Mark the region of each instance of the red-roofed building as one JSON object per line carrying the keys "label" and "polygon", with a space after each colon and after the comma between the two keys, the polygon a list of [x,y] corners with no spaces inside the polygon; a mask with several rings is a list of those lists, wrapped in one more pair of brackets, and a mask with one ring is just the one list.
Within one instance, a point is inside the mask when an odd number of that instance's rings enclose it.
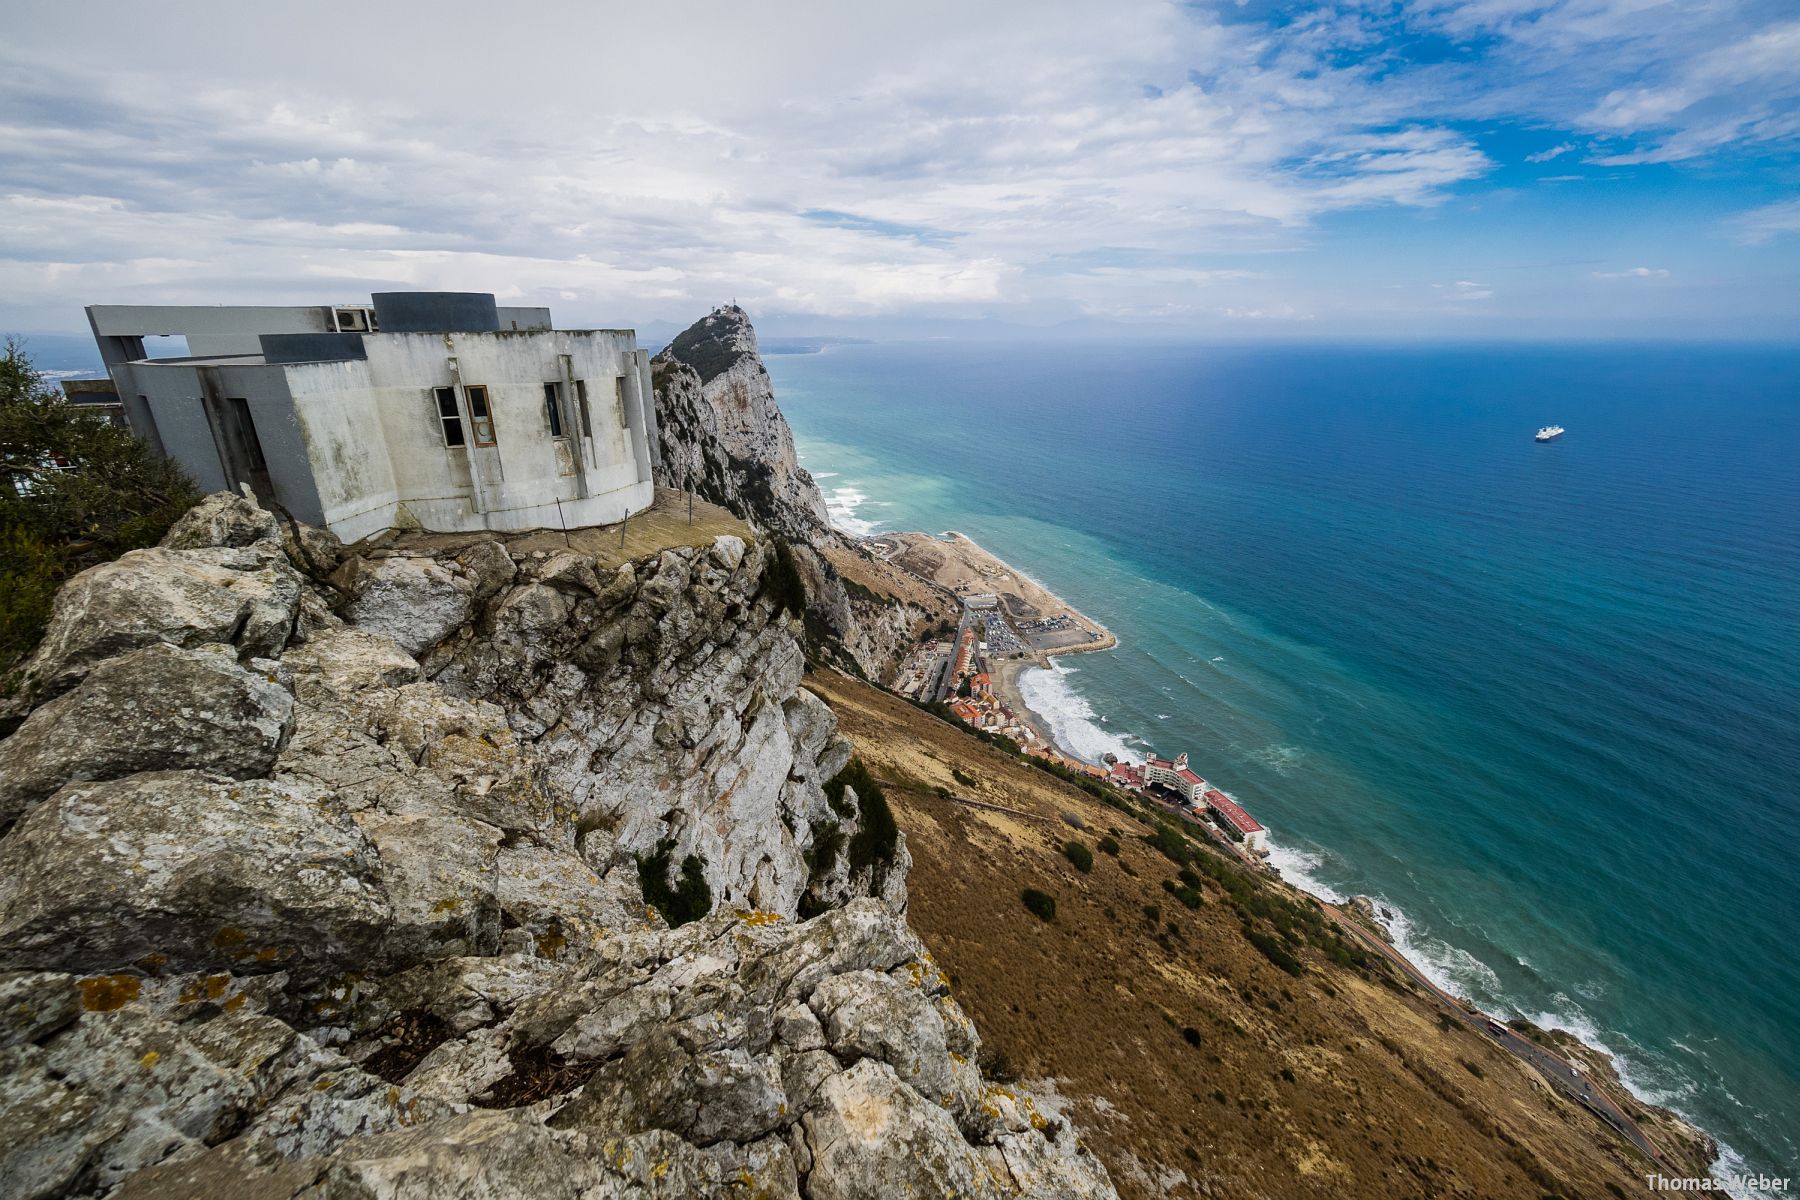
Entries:
{"label": "red-roofed building", "polygon": [[1110,765],[1110,778],[1113,783],[1132,790],[1141,790],[1144,784],[1143,771],[1130,763],[1115,762]]}
{"label": "red-roofed building", "polygon": [[1260,853],[1266,852],[1266,830],[1237,803],[1220,791],[1214,789],[1204,792],[1204,802],[1217,823],[1234,840],[1244,843],[1248,849]]}
{"label": "red-roofed building", "polygon": [[1173,761],[1150,757],[1143,768],[1143,780],[1146,785],[1160,786],[1180,796],[1190,804],[1198,804],[1208,787],[1206,781],[1187,768],[1187,754],[1181,753]]}

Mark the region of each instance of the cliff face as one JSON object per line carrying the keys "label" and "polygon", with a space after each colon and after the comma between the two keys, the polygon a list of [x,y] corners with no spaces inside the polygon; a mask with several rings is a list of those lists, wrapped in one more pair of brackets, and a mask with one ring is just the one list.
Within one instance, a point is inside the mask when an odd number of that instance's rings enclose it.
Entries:
{"label": "cliff face", "polygon": [[1067,1123],[975,1070],[979,1038],[905,920],[907,852],[876,798],[845,784],[849,751],[829,710],[803,686],[795,622],[768,592],[765,550],[748,529],[703,506],[699,528],[662,509],[634,518],[629,548],[610,530],[511,538],[406,536],[352,551],[224,494],[184,517],[162,545],[81,574],[63,589],[0,755],[0,1166],[7,1196],[388,1195],[671,1196],[1112,1195],[1106,1176]]}
{"label": "cliff face", "polygon": [[662,484],[697,493],[794,542],[810,544],[827,536],[831,529],[824,500],[812,476],[798,465],[792,431],[774,399],[772,384],[760,357],[753,327],[743,310],[734,305],[719,308],[676,337],[653,361],[662,452]]}
{"label": "cliff face", "polygon": [[943,621],[955,611],[954,601],[906,580],[886,580],[884,569],[830,527],[823,497],[809,474],[798,464],[791,430],[779,409],[747,315],[734,305],[716,310],[677,337],[652,361],[661,440],[658,484],[692,493],[726,508],[761,529],[788,541],[807,589],[807,622],[815,652],[869,679],[884,680],[924,627]]}

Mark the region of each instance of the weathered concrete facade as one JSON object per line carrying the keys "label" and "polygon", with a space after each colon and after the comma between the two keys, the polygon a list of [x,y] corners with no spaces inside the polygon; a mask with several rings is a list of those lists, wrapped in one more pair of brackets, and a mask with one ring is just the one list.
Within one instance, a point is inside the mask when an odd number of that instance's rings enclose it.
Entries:
{"label": "weathered concrete facade", "polygon": [[[204,491],[248,486],[262,499],[352,541],[394,526],[449,531],[573,527],[612,523],[651,504],[657,435],[648,359],[629,330],[554,330],[545,309],[500,309],[488,293],[389,293],[376,295],[371,308],[170,308],[93,306],[88,316],[133,431],[180,463]],[[186,334],[190,357],[154,360],[144,357],[144,335]]]}

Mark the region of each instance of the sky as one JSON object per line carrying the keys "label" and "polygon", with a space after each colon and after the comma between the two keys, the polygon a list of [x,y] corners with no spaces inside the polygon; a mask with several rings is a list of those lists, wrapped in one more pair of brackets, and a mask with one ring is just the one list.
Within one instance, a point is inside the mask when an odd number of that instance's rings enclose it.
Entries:
{"label": "sky", "polygon": [[562,326],[680,326],[733,299],[768,333],[945,336],[1071,330],[1213,337],[1490,338],[1499,337],[1800,338],[1800,4],[1792,0],[1348,0],[1334,4],[910,0],[902,5],[675,0],[657,3],[209,5],[205,3],[10,5],[0,57],[0,330],[80,332],[86,303],[340,303],[399,288],[494,291],[508,304],[549,304]]}

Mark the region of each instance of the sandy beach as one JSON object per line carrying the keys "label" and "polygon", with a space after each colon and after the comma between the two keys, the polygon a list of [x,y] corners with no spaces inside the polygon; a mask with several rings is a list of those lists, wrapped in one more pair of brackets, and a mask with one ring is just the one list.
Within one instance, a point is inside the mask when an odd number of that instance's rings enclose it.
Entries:
{"label": "sandy beach", "polygon": [[[1018,679],[1026,669],[1047,667],[1054,656],[1114,649],[1118,638],[1102,624],[1078,610],[1029,575],[986,550],[964,534],[949,530],[941,536],[919,533],[885,534],[865,540],[863,547],[892,566],[945,589],[963,600],[990,594],[1018,644],[1010,650],[989,645],[990,676],[994,695],[1047,743],[1058,745],[1046,719],[1024,702]],[[1066,754],[1074,754],[1067,746],[1058,746]]]}

